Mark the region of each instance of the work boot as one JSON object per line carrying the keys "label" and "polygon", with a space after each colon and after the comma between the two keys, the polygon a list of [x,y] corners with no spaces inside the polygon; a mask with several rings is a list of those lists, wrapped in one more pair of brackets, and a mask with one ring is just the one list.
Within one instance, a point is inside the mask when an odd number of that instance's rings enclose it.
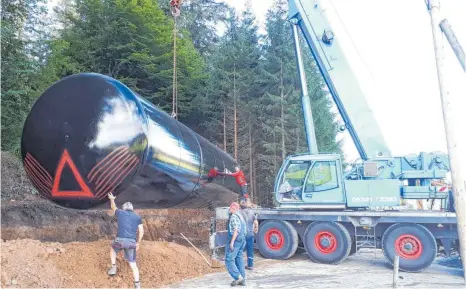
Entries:
{"label": "work boot", "polygon": [[245,269],[249,270],[253,270],[253,267],[246,266]]}
{"label": "work boot", "polygon": [[232,288],[233,287],[238,285],[245,286],[245,281],[244,279],[240,277],[239,279],[235,280],[231,283]]}
{"label": "work boot", "polygon": [[117,269],[116,265],[111,265],[113,266],[109,269],[108,274],[108,275],[113,276],[116,274],[117,270]]}

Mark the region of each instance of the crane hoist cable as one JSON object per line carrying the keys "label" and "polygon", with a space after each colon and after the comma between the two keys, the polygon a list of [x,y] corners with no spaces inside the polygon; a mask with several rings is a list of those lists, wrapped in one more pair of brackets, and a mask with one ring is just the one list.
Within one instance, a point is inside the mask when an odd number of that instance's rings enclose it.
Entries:
{"label": "crane hoist cable", "polygon": [[178,107],[177,86],[177,71],[176,50],[177,52],[176,45],[177,31],[176,20],[177,18],[180,14],[180,9],[181,1],[183,0],[172,0],[170,1],[171,11],[174,21],[173,32],[173,80],[172,103],[172,111],[171,116],[176,119],[177,119],[178,111]]}

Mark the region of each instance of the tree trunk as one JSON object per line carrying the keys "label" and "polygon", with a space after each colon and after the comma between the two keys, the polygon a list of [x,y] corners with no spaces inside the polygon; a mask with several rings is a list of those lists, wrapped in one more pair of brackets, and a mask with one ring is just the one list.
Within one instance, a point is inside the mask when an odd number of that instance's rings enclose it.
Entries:
{"label": "tree trunk", "polygon": [[257,195],[258,193],[257,189],[256,172],[256,163],[253,158],[253,164],[252,162],[253,168],[253,172],[252,176],[253,182],[253,189],[254,195]]}
{"label": "tree trunk", "polygon": [[227,152],[227,143],[226,136],[227,138],[226,133],[226,102],[224,102],[224,106],[223,123],[223,143],[224,151]]}
{"label": "tree trunk", "polygon": [[250,185],[249,183],[251,197],[251,199],[254,193],[255,193],[253,189],[253,172],[252,154],[253,156],[252,149],[252,135],[251,122],[251,118],[249,118],[248,132],[249,136],[249,177]]}
{"label": "tree trunk", "polygon": [[277,171],[277,164],[276,157],[277,159],[276,152],[276,134],[274,129],[273,134],[273,159],[274,169],[274,173],[278,172]]}
{"label": "tree trunk", "polygon": [[284,119],[284,96],[283,77],[283,66],[281,63],[280,72],[280,87],[281,107],[281,122],[282,142],[282,161],[286,160],[285,159],[286,153],[285,142],[285,138]]}
{"label": "tree trunk", "polygon": [[238,147],[237,140],[237,118],[236,99],[236,65],[234,65],[234,85],[233,92],[234,110],[234,156],[235,160],[238,160],[237,151]]}
{"label": "tree trunk", "polygon": [[296,153],[299,153],[299,144],[300,136],[300,132],[299,128],[296,128],[297,139],[296,146]]}

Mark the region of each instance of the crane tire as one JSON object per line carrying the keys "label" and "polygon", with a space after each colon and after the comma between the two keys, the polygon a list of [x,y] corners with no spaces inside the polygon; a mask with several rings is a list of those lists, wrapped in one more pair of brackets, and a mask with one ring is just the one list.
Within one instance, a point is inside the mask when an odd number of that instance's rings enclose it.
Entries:
{"label": "crane tire", "polygon": [[382,237],[382,246],[384,255],[393,267],[395,254],[399,254],[399,270],[407,272],[419,272],[430,266],[434,260],[437,254],[437,244],[435,238],[427,228],[418,224],[402,224],[398,223],[390,226],[384,233]]}
{"label": "crane tire", "polygon": [[297,250],[298,244],[298,235],[296,230],[292,224],[287,221],[275,220],[268,220],[261,223],[257,235],[256,241],[258,249],[262,256],[268,259],[277,259],[284,260],[293,256]]}
{"label": "crane tire", "polygon": [[339,264],[349,255],[352,245],[352,239],[347,229],[341,224],[334,222],[312,222],[306,229],[304,234],[303,241],[306,251],[310,259],[316,263],[333,264]]}

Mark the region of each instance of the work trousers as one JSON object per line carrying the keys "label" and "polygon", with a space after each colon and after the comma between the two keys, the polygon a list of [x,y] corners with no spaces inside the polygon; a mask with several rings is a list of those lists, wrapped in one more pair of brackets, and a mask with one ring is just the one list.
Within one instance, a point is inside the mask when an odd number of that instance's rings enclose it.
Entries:
{"label": "work trousers", "polygon": [[247,194],[248,196],[248,193],[247,184],[243,185],[240,187],[241,197],[239,198],[244,198]]}
{"label": "work trousers", "polygon": [[234,280],[238,280],[240,275],[246,280],[245,272],[244,257],[243,253],[246,245],[246,240],[244,239],[241,241],[235,241],[232,251],[230,248],[229,242],[226,246],[225,251],[225,264],[228,271]]}
{"label": "work trousers", "polygon": [[252,236],[247,236],[246,239],[246,245],[247,261],[247,266],[252,268],[253,267],[254,255],[254,235]]}

